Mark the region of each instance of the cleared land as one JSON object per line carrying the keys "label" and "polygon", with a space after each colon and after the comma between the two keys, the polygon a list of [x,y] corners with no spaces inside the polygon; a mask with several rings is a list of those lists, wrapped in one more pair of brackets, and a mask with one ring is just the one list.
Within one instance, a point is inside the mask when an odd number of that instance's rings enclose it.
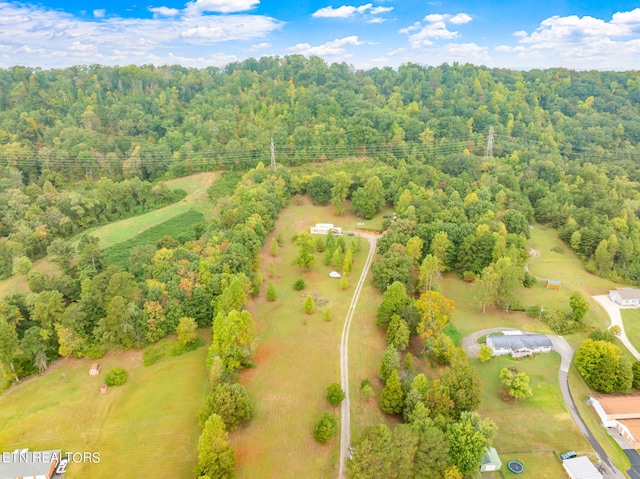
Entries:
{"label": "cleared land", "polygon": [[[331,411],[338,419],[340,410],[329,405],[325,398],[327,385],[340,381],[339,347],[342,328],[356,282],[366,258],[368,243],[362,239],[362,250],[355,256],[354,265],[350,274],[350,287],[345,291],[340,289],[340,280],[328,278],[332,268],[323,264],[324,253],[319,253],[316,264],[306,273],[292,263],[298,252],[291,240],[295,233],[307,231],[310,225],[323,222],[341,226],[354,219],[347,214],[343,217],[334,216],[330,207],[313,206],[307,198],[297,196],[280,215],[274,232],[268,237],[262,256],[262,270],[265,280],[261,296],[248,305],[259,330],[259,344],[256,355],[256,368],[242,372],[240,380],[253,400],[256,411],[255,418],[244,428],[232,434],[232,442],[238,458],[237,478],[274,478],[291,477],[320,478],[333,477],[337,472],[339,449],[338,435],[327,445],[316,444],[312,436],[313,425],[324,411]],[[327,305],[317,307],[312,315],[304,314],[303,301],[308,292]],[[274,283],[279,298],[273,303],[266,301],[263,294],[269,281]],[[276,257],[269,254],[271,239],[281,234],[285,245],[280,248]],[[307,288],[303,291],[294,291],[292,285],[297,278],[304,278]],[[355,321],[361,320],[358,312],[352,325],[351,338],[360,334]],[[327,322],[324,317],[326,309],[330,309],[332,321]],[[275,277],[269,277],[269,264],[274,264]],[[361,303],[367,302],[368,287],[364,289]],[[350,362],[350,368],[359,361]],[[347,242],[352,238],[345,236]]]}
{"label": "cleared land", "polygon": [[[538,355],[535,359],[515,361],[508,357],[497,357],[486,363],[481,363],[477,360],[472,361],[472,367],[481,377],[482,400],[479,410],[481,414],[494,420],[499,428],[494,443],[503,461],[503,470],[507,478],[506,461],[513,459],[521,460],[529,477],[554,479],[562,476],[563,469],[558,458],[552,459],[554,451],[559,454],[568,450],[574,450],[581,454],[592,455],[590,446],[573,421],[561,395],[558,383],[558,372],[560,364],[560,356],[556,353]],[[529,375],[533,397],[517,401],[503,399],[500,393],[501,387],[498,375],[501,368],[513,366]]]}
{"label": "cleared land", "polygon": [[[100,453],[100,462],[96,464],[87,463],[70,465],[65,476],[71,479],[128,479],[144,471],[162,471],[162,477],[192,477],[196,459],[196,448],[200,430],[197,419],[197,413],[204,403],[206,391],[206,347],[202,346],[196,350],[177,357],[162,359],[152,366],[144,367],[141,360],[142,352],[132,351],[110,354],[100,359],[62,360],[55,364],[41,377],[34,377],[0,395],[0,449],[6,451],[22,448],[34,450],[59,448],[64,451],[95,452]],[[109,388],[106,394],[99,393],[105,373],[115,365],[127,369],[130,379],[122,386]],[[92,362],[98,362],[103,369],[98,377],[89,377],[88,372]],[[207,340],[211,332],[203,329],[200,336]]]}

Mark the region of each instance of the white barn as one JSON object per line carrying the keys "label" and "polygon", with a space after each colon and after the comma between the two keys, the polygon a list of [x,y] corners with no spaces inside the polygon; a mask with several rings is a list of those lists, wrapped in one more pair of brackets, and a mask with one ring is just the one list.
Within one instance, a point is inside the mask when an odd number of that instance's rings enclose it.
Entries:
{"label": "white barn", "polygon": [[320,223],[310,227],[310,233],[313,234],[327,235],[331,231],[335,235],[342,235],[342,228],[336,227],[332,224],[326,224]]}
{"label": "white barn", "polygon": [[621,288],[616,290],[611,290],[609,294],[609,298],[614,302],[624,307],[640,308],[640,289],[628,288]]}
{"label": "white barn", "polygon": [[499,336],[487,336],[486,344],[492,351],[492,355],[495,356],[510,354],[513,358],[528,356],[538,353],[544,353],[551,352],[552,348],[551,340],[545,334],[515,334],[512,333]]}

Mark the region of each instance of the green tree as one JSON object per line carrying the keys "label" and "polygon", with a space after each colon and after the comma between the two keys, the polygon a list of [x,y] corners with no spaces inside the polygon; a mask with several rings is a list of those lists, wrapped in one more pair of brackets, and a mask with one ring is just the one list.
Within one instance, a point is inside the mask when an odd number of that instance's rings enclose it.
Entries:
{"label": "green tree", "polygon": [[415,236],[410,238],[406,246],[406,253],[413,261],[415,266],[418,265],[422,256],[423,242],[420,237]]}
{"label": "green tree", "polygon": [[386,335],[388,345],[393,345],[400,351],[404,351],[409,346],[410,336],[410,330],[407,322],[398,315],[393,315],[388,327]]}
{"label": "green tree", "polygon": [[177,340],[180,345],[185,346],[192,344],[196,342],[198,338],[197,329],[197,324],[194,318],[188,317],[181,317],[178,322],[178,324],[176,327]]}
{"label": "green tree", "polygon": [[474,425],[472,421],[467,418],[461,418],[459,421],[453,422],[448,425],[445,435],[449,446],[449,456],[451,463],[457,467],[463,477],[468,476],[478,470],[487,445],[487,440],[478,429]]}
{"label": "green tree", "polygon": [[384,291],[381,303],[377,311],[377,319],[376,323],[378,326],[382,326],[388,323],[392,319],[393,315],[398,314],[404,309],[408,307],[411,302],[403,283],[397,281],[392,284]]}
{"label": "green tree", "polygon": [[294,264],[299,266],[307,271],[309,270],[316,260],[315,249],[315,244],[312,236],[306,232],[302,232],[297,235],[294,243],[299,249],[298,257],[294,260]]}
{"label": "green tree", "polygon": [[1,364],[6,375],[10,373],[14,375],[16,382],[20,382],[15,370],[13,362],[13,358],[17,350],[19,343],[18,335],[14,327],[7,322],[4,318],[0,317],[0,366]]}
{"label": "green tree", "polygon": [[211,354],[220,356],[228,372],[232,372],[239,369],[252,366],[252,358],[254,350],[254,344],[256,333],[255,324],[251,315],[248,311],[244,310],[240,312],[233,310],[228,315],[218,314],[213,323]]}
{"label": "green tree", "polygon": [[631,372],[631,366],[626,363],[622,358],[621,352],[619,347],[607,341],[595,341],[591,339],[586,339],[581,345],[575,356],[575,362],[578,369],[588,385],[597,392],[610,393],[618,391],[626,391],[631,385],[633,381],[633,376]]}
{"label": "green tree", "polygon": [[99,320],[94,334],[101,344],[109,347],[118,348],[129,348],[134,344],[136,335],[134,319],[135,309],[135,305],[129,303],[121,296],[114,296],[108,304],[105,317]]}
{"label": "green tree", "polygon": [[413,291],[414,279],[412,275],[413,265],[413,261],[407,255],[392,251],[387,251],[378,262],[373,263],[371,268],[373,279],[373,283],[380,291],[384,291],[392,284],[397,281],[402,283],[408,291]]}
{"label": "green tree", "polygon": [[333,186],[330,180],[320,175],[314,175],[309,182],[307,186],[307,193],[314,205],[327,205],[332,198],[332,188]]}
{"label": "green tree", "polygon": [[118,386],[127,382],[128,376],[127,372],[121,367],[113,367],[105,376],[105,384],[108,386]]}
{"label": "green tree", "polygon": [[490,265],[484,268],[481,275],[475,280],[475,282],[478,288],[478,294],[482,308],[482,313],[484,314],[487,306],[491,304],[497,300],[499,295],[500,278],[494,267]]}
{"label": "green tree", "polygon": [[482,362],[486,362],[490,360],[491,360],[493,353],[492,349],[484,343],[480,348],[479,356],[479,360]]}
{"label": "green tree", "polygon": [[11,271],[13,275],[27,274],[32,266],[32,261],[26,256],[22,255],[14,258],[12,262],[12,267]]}
{"label": "green tree", "polygon": [[272,257],[276,257],[278,252],[278,244],[276,239],[274,238],[272,238],[270,246],[270,253]]}
{"label": "green tree", "polygon": [[432,241],[430,249],[431,252],[438,262],[439,271],[441,272],[449,269],[447,263],[447,258],[448,252],[452,245],[451,241],[449,240],[448,233],[444,231],[441,231],[436,233]]}
{"label": "green tree", "polygon": [[217,414],[223,420],[226,430],[230,431],[235,429],[242,423],[250,420],[253,416],[253,409],[248,396],[245,390],[241,385],[236,383],[232,384],[225,382],[220,382],[207,397],[205,403],[205,407],[200,413],[201,426],[203,425],[211,414]]}
{"label": "green tree", "polygon": [[266,297],[268,301],[272,302],[276,300],[277,299],[277,295],[274,284],[270,282],[268,285],[266,292]]}
{"label": "green tree", "polygon": [[337,420],[331,413],[325,412],[315,424],[313,430],[313,436],[316,441],[322,444],[326,443],[333,438],[336,432],[337,428]]}
{"label": "green tree", "polygon": [[382,411],[388,414],[398,414],[402,412],[404,404],[404,395],[398,374],[398,370],[394,369],[389,376],[387,380],[381,396],[381,407]]}
{"label": "green tree", "polygon": [[65,241],[59,238],[55,238],[47,249],[47,253],[52,257],[52,261],[60,267],[63,272],[68,273],[70,270],[70,263],[76,253],[76,251],[74,247]]}
{"label": "green tree", "polygon": [[385,382],[387,381],[393,371],[399,370],[400,366],[400,360],[398,352],[395,345],[391,343],[386,348],[383,355],[381,362],[379,373],[379,377]]}
{"label": "green tree", "polygon": [[529,385],[531,379],[523,372],[518,372],[511,368],[502,368],[499,373],[499,378],[502,384],[507,390],[509,395],[515,399],[521,399],[533,396],[532,390]]}
{"label": "green tree", "polygon": [[329,403],[333,406],[338,406],[344,399],[346,397],[344,392],[339,383],[331,383],[327,388],[326,398]]}
{"label": "green tree", "polygon": [[347,464],[349,479],[365,479],[388,478],[392,477],[392,469],[394,458],[395,450],[392,433],[386,425],[380,424],[366,429],[354,448],[350,459]]}
{"label": "green tree", "polygon": [[337,247],[334,252],[332,256],[331,263],[334,269],[339,269],[343,262],[342,249],[339,247]]}
{"label": "green tree", "polygon": [[315,307],[315,303],[310,293],[306,297],[304,305],[304,309],[306,313],[310,315],[314,312]]}
{"label": "green tree", "polygon": [[515,264],[510,257],[503,257],[496,262],[494,268],[495,272],[500,279],[498,290],[498,300],[505,311],[509,311],[511,307],[516,299],[516,289],[522,285],[524,274],[524,270],[521,265]]}
{"label": "green tree", "polygon": [[580,292],[576,291],[571,295],[569,300],[572,311],[572,321],[580,322],[585,316],[589,309],[589,306],[584,298]]}
{"label": "green tree", "polygon": [[427,254],[423,260],[419,272],[418,286],[420,291],[425,292],[431,290],[437,290],[440,277],[440,266],[436,257],[431,254]]}
{"label": "green tree", "polygon": [[228,442],[228,434],[225,428],[224,422],[220,416],[216,414],[212,414],[206,421],[201,435],[198,442],[198,464],[196,470],[196,475],[202,476],[207,475],[212,478],[223,479],[233,479],[235,476],[235,465],[236,461],[234,452]]}
{"label": "green tree", "polygon": [[331,190],[331,201],[334,213],[340,216],[344,215],[345,207],[344,203],[348,194],[352,181],[348,174],[343,171],[339,171],[333,178],[333,186]]}
{"label": "green tree", "polygon": [[344,290],[348,289],[349,285],[349,281],[348,276],[344,275],[341,278],[340,283],[340,287],[343,291]]}
{"label": "green tree", "polygon": [[342,267],[342,271],[343,275],[347,275],[350,273],[352,266],[353,260],[353,256],[352,249],[348,248],[345,254],[343,263]]}

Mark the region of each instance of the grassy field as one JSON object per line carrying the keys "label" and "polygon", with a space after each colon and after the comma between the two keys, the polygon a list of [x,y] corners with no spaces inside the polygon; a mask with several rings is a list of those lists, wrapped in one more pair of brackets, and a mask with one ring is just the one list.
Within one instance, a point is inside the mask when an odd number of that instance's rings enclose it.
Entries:
{"label": "grassy field", "polygon": [[[212,208],[207,196],[207,188],[211,186],[218,174],[217,172],[205,172],[178,179],[170,180],[164,183],[171,189],[184,189],[189,194],[178,202],[147,213],[88,230],[84,232],[100,238],[100,248],[106,248],[115,244],[120,243],[138,235],[144,231],[190,210],[198,211],[204,215],[206,220],[210,220],[212,216]],[[78,243],[80,235],[72,241]]]}
{"label": "grassy field", "polygon": [[[196,460],[196,446],[200,431],[197,420],[197,411],[203,406],[206,389],[206,346],[177,357],[161,359],[158,363],[146,368],[142,366],[141,351],[132,351],[110,354],[98,360],[60,360],[40,377],[34,377],[0,395],[0,450],[11,451],[17,448],[44,449],[58,449],[77,452],[99,452],[100,463],[71,464],[65,477],[77,479],[90,477],[94,479],[128,479],[139,475],[139,471],[162,471],[162,477],[188,478],[192,476]],[[114,366],[125,367],[130,377],[124,386],[109,388],[106,394],[101,394],[99,390],[106,372]],[[88,370],[92,362],[98,362],[103,370],[98,377],[89,377]],[[203,330],[200,336],[208,341],[210,332]]]}
{"label": "grassy field", "polygon": [[150,244],[154,245],[160,239],[167,235],[176,239],[183,235],[190,241],[196,239],[196,236],[194,228],[197,224],[204,223],[204,217],[202,213],[192,209],[171,218],[166,221],[152,227],[129,239],[104,249],[105,259],[109,264],[118,264],[126,268],[131,251],[137,246]]}
{"label": "grassy field", "polygon": [[[362,249],[355,257],[348,290],[340,290],[339,280],[329,278],[330,267],[324,265],[322,252],[310,271],[306,273],[291,264],[298,252],[290,240],[295,233],[308,230],[309,225],[321,222],[342,226],[353,218],[347,214],[343,217],[334,216],[330,207],[312,206],[307,198],[294,198],[280,216],[275,230],[267,240],[262,256],[262,269],[265,279],[262,295],[247,306],[256,320],[259,332],[259,345],[256,355],[256,368],[243,372],[240,379],[257,408],[255,418],[242,430],[232,434],[232,441],[238,457],[237,478],[272,478],[289,477],[322,478],[334,476],[337,468],[339,435],[326,445],[317,444],[312,437],[312,427],[323,411],[330,411],[339,419],[339,409],[329,405],[325,398],[327,385],[339,381],[339,348],[341,331],[353,291],[367,254],[367,243],[362,240]],[[359,327],[367,324],[367,315],[375,311],[377,294],[367,286],[360,301],[368,307],[357,311],[351,333],[352,341],[362,341],[368,349],[353,346],[352,377],[358,380],[373,375],[372,363],[377,375],[377,362],[384,345],[377,331],[370,329],[360,332]],[[303,301],[307,292],[326,302],[311,315],[304,314]],[[274,258],[269,253],[270,239],[281,234],[285,244]],[[273,282],[279,296],[274,303],[267,302],[263,295],[268,282]],[[293,291],[294,280],[303,277],[307,286],[303,292]],[[372,414],[379,414],[373,402],[362,407]],[[324,318],[327,307],[331,312],[332,321],[327,322]],[[274,264],[275,277],[269,277],[269,264]]]}
{"label": "grassy field", "polygon": [[621,309],[621,314],[624,326],[625,332],[629,340],[636,349],[640,349],[640,310],[636,309]]}
{"label": "grassy field", "polygon": [[[552,458],[554,449],[557,453],[574,450],[580,454],[593,455],[590,446],[573,421],[562,397],[558,382],[558,372],[560,364],[560,356],[555,353],[538,355],[535,359],[515,361],[508,357],[497,357],[486,363],[472,360],[472,367],[481,377],[482,400],[479,411],[483,416],[493,419],[499,428],[493,443],[504,462],[503,471],[507,478],[506,460],[515,458],[523,462],[528,477],[554,479],[562,476],[562,466],[557,458]],[[517,401],[501,399],[500,391],[501,387],[498,375],[501,368],[512,366],[529,375],[533,397]]]}

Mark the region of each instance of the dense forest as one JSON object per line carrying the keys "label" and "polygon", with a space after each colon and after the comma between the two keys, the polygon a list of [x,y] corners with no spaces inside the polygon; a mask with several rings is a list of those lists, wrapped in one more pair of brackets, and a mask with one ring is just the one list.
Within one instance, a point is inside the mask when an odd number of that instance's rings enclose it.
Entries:
{"label": "dense forest", "polygon": [[[338,215],[348,207],[368,219],[389,203],[398,217],[387,220],[388,233],[378,242],[380,259],[372,267],[373,282],[386,295],[378,317],[396,349],[416,332],[430,341],[425,347],[441,352],[443,364],[466,371],[467,364],[455,358],[438,322],[431,322],[424,312],[441,299],[435,291],[440,273],[451,270],[479,287],[481,308],[493,304],[507,311],[521,306],[514,291],[535,281],[523,271],[531,222],[553,226],[592,272],[622,282],[640,284],[640,232],[638,182],[640,178],[640,74],[636,72],[576,72],[563,69],[514,71],[455,64],[430,67],[412,65],[363,71],[297,55],[280,58],[252,59],[218,68],[82,66],[54,71],[16,67],[0,71],[0,278],[28,272],[29,294],[10,294],[0,301],[0,359],[5,375],[16,380],[43,369],[59,356],[100,356],[105,350],[146,346],[183,327],[214,326],[208,365],[219,386],[251,363],[254,322],[243,308],[249,296],[260,292],[259,251],[291,194],[307,194],[316,204],[331,204]],[[215,182],[210,192],[219,213],[211,223],[197,225],[192,232],[134,248],[126,260],[110,265],[97,238],[83,232],[90,228],[153,209],[182,198],[185,193],[157,185],[160,180],[210,170],[236,170]],[[216,418],[216,394],[245,396],[236,384],[211,395],[201,419],[206,438],[251,417],[249,407],[238,417]],[[474,401],[466,405],[464,394],[475,387],[470,381],[435,422],[455,419],[463,427],[478,427]],[[48,254],[61,271],[51,276],[31,271],[32,262]],[[547,313],[551,328],[567,332],[580,321]],[[288,167],[323,161],[324,174],[305,174]],[[199,461],[199,474],[206,475],[219,459],[203,455]],[[432,423],[423,420],[424,444],[436,432]],[[272,138],[278,169],[269,170]],[[484,445],[492,434],[478,432],[478,445]],[[410,423],[415,404],[402,410]]]}

